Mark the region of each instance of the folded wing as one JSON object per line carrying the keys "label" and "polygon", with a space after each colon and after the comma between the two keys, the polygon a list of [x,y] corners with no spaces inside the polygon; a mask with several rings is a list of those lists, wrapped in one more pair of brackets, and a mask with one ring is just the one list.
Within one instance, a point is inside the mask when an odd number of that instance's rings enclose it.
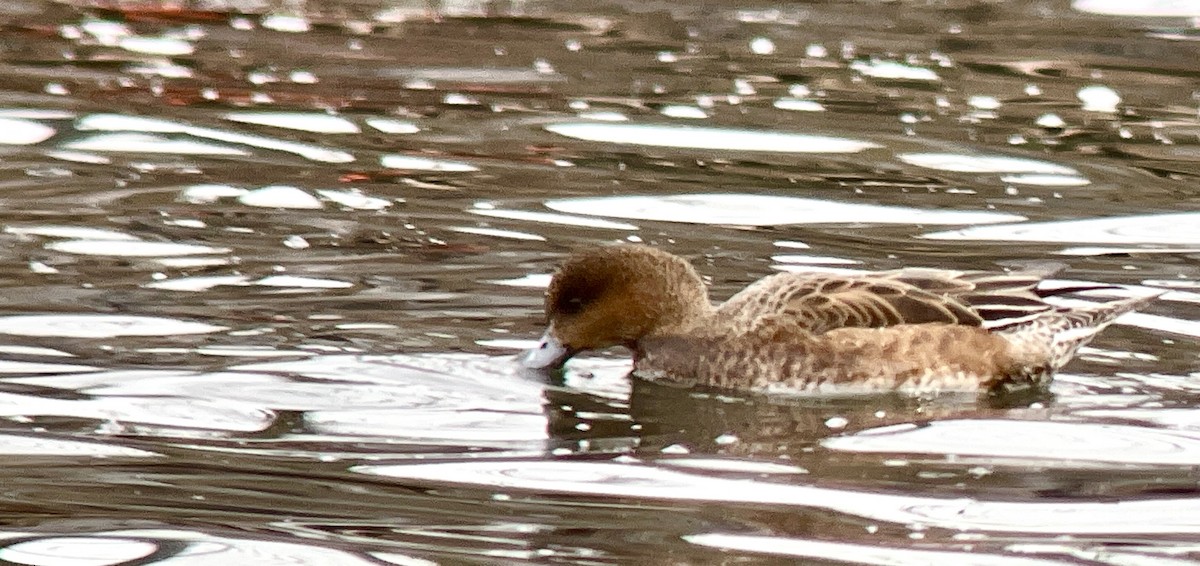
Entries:
{"label": "folded wing", "polygon": [[770,315],[776,324],[786,321],[817,335],[838,328],[875,328],[909,324],[935,323],[992,328],[1010,326],[1053,310],[1053,306],[1044,302],[1037,287],[1045,273],[996,274],[983,272],[962,272],[922,269],[905,269],[864,275],[808,274],[786,273],[766,278],[737,294],[719,308],[720,314],[735,320],[748,321]]}

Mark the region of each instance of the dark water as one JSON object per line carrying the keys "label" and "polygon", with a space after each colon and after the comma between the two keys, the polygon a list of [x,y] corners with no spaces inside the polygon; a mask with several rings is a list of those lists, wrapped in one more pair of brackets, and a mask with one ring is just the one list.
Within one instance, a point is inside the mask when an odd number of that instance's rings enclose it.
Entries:
{"label": "dark water", "polygon": [[[670,3],[538,2],[285,5],[0,3],[0,219],[4,239],[0,296],[0,562],[8,564],[741,564],[745,563],[984,564],[1180,564],[1200,562],[1200,357],[1200,108],[1200,55],[1194,5],[1079,1],[988,2]],[[510,356],[537,336],[545,277],[569,249],[620,240],[653,243],[694,260],[720,299],[775,269],[998,268],[1047,260],[1064,264],[1063,279],[1172,290],[1161,301],[1110,329],[1041,396],[993,401],[964,397],[764,398],[693,392],[629,381],[621,353],[579,360],[560,380],[517,373]]]}

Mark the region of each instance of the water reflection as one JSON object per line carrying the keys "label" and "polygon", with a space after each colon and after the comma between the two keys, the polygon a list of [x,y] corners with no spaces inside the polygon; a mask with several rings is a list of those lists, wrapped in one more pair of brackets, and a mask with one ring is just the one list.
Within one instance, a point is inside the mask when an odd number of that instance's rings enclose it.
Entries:
{"label": "water reflection", "polygon": [[637,124],[588,123],[562,123],[545,126],[548,131],[564,136],[582,140],[681,148],[800,153],[855,153],[882,146],[869,142],[835,137],[795,133],[707,128],[684,126]]}
{"label": "water reflection", "polygon": [[178,153],[185,154],[249,155],[246,151],[236,147],[217,145],[185,139],[174,140],[157,134],[174,134],[296,154],[313,161],[332,163],[345,163],[355,161],[354,156],[346,152],[308,144],[220,129],[197,126],[165,119],[126,116],[115,114],[95,114],[80,117],[74,126],[81,131],[117,132],[92,136],[76,142],[67,143],[64,147],[75,150]]}
{"label": "water reflection", "polygon": [[583,496],[810,507],[896,524],[992,532],[1096,534],[1101,533],[1176,534],[1200,532],[1196,514],[1200,509],[1200,498],[1166,498],[1104,502],[1020,502],[957,498],[931,498],[796,485],[749,479],[726,479],[674,471],[636,462],[535,461],[531,462],[477,462],[359,466],[358,471],[406,481],[420,480],[441,484],[467,484],[516,491],[530,490]]}
{"label": "water reflection", "polygon": [[[285,372],[296,377],[267,387],[238,387],[234,399],[275,408],[304,411],[305,432],[326,438],[338,437],[400,439],[415,445],[432,445],[517,448],[539,451],[547,439],[547,423],[543,408],[543,387],[514,374],[516,369],[507,358],[500,360],[479,356],[454,357],[440,356],[399,356],[383,358],[326,356],[300,361],[247,365],[235,370]],[[214,384],[211,375],[204,380],[204,388],[214,387],[213,391],[197,391],[195,396],[207,399],[215,394],[227,398],[225,385]],[[311,384],[295,383],[296,378],[319,381]],[[348,379],[357,386],[341,385]],[[361,388],[369,383],[369,392]]]}
{"label": "water reflection", "polygon": [[[273,6],[61,3],[6,5],[0,138],[6,275],[0,283],[0,448],[8,530],[0,534],[0,560],[28,564],[192,563],[428,564],[470,562],[651,563],[728,561],[1166,563],[1196,554],[1195,448],[1200,300],[1194,189],[1197,167],[1192,7],[1169,3],[1079,1],[1069,4],[818,4],[739,6],[455,2]],[[559,376],[520,374],[510,356],[536,336],[548,274],[570,248],[637,240],[688,255],[720,298],[773,270],[997,269],[1056,261],[1069,281],[1170,289],[1150,310],[1123,318],[1041,395],[1014,399],[882,396],[796,399],[665,388],[630,378],[627,351],[577,359]]]}
{"label": "water reflection", "polygon": [[241,112],[226,114],[226,119],[236,122],[269,126],[323,134],[356,134],[362,132],[353,122],[341,117],[325,114],[287,113],[279,112]]}
{"label": "water reflection", "polygon": [[313,544],[286,543],[243,537],[213,535],[197,531],[157,529],[131,529],[98,532],[90,536],[21,536],[16,533],[0,533],[9,540],[0,548],[0,558],[12,563],[34,565],[69,564],[83,566],[133,563],[184,564],[216,560],[267,565],[304,564],[327,564],[333,566],[362,566],[383,563],[413,566],[432,565],[437,563],[395,553],[380,553],[375,559]]}
{"label": "water reflection", "polygon": [[42,337],[101,338],[128,336],[151,336],[201,334],[223,331],[228,328],[204,323],[155,317],[89,314],[77,315],[33,315],[0,317],[0,334]]}
{"label": "water reflection", "polygon": [[914,548],[890,547],[772,536],[706,533],[684,537],[689,543],[721,549],[734,549],[761,554],[877,565],[900,566],[946,563],[967,563],[981,565],[1051,566],[1071,564],[1073,562],[1032,558],[1016,558],[999,554],[983,554],[976,552],[933,551]]}
{"label": "water reflection", "polygon": [[84,442],[31,436],[9,435],[0,435],[0,454],[23,457],[41,456],[108,458],[135,458],[160,457],[163,455],[143,450],[97,442]]}
{"label": "water reflection", "polygon": [[628,231],[635,231],[639,228],[635,225],[579,216],[529,211],[497,209],[487,205],[481,207],[477,203],[476,208],[469,210],[470,213],[489,217],[544,223]]}
{"label": "water reflection", "polygon": [[632,196],[547,200],[546,206],[557,211],[634,219],[678,222],[756,226],[832,223],[912,224],[983,224],[1025,220],[1021,216],[988,212],[925,210],[906,207],[851,203],[766,195],[730,194],[690,194],[664,197]]}
{"label": "water reflection", "polygon": [[952,240],[989,240],[1027,242],[1085,243],[1102,244],[1169,244],[1194,245],[1200,241],[1200,213],[1140,215],[1073,220],[1015,225],[974,227],[950,231],[927,233],[923,237],[931,239]]}
{"label": "water reflection", "polygon": [[[951,456],[981,456],[997,459],[1017,458],[1027,460],[1043,460],[1043,466],[1085,466],[1093,462],[1195,465],[1200,459],[1200,436],[1184,431],[1164,431],[1120,425],[996,420],[941,420],[920,426],[904,425],[862,431],[854,435],[825,439],[821,446],[835,450],[855,452],[883,452]],[[991,438],[984,448],[978,440],[982,435]]]}
{"label": "water reflection", "polygon": [[0,129],[3,133],[3,137],[0,137],[0,143],[10,145],[31,145],[40,143],[50,138],[56,133],[53,128],[33,121],[13,118],[0,118]]}
{"label": "water reflection", "polygon": [[945,171],[975,173],[1032,173],[1048,175],[1079,175],[1078,171],[1073,168],[1044,161],[1003,156],[979,156],[949,153],[908,153],[896,155],[898,159],[908,164]]}

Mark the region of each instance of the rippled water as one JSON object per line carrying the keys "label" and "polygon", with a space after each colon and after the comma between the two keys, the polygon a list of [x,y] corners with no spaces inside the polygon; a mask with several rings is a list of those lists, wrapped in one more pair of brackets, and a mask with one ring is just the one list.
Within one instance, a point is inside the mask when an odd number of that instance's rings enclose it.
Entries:
{"label": "rippled water", "polygon": [[[699,3],[457,2],[287,4],[68,4],[18,0],[0,4],[0,156],[4,277],[0,294],[0,517],[0,562],[16,564],[440,564],[553,563],[1178,564],[1200,562],[1200,356],[1200,122],[1196,7],[1184,2]],[[518,372],[510,358],[541,330],[541,292],[554,265],[572,248],[621,240],[650,242],[693,259],[719,299],[774,270],[940,268],[992,269],[1048,260],[1065,265],[1062,278],[1170,290],[1158,303],[1107,331],[1042,395],[1016,399],[869,397],[795,399],[692,392],[629,380],[621,352],[577,360],[560,379]]]}

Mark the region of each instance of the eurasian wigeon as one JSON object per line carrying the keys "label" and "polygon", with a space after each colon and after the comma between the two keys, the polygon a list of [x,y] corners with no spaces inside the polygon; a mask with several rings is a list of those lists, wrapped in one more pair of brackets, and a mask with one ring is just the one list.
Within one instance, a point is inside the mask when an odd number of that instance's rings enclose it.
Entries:
{"label": "eurasian wigeon", "polygon": [[1037,289],[1042,275],[908,269],[855,275],[781,273],[762,278],[717,307],[710,302],[706,286],[692,265],[680,257],[646,245],[620,245],[587,250],[569,257],[555,273],[546,294],[547,329],[539,345],[521,356],[522,365],[533,368],[557,368],[578,352],[622,345],[633,351],[635,376],[661,382],[767,392],[827,393],[974,391],[1044,385],[1083,346],[1121,314],[1137,309],[1156,297],[1144,296],[1077,308],[1056,307],[1041,300],[1049,292]]}

